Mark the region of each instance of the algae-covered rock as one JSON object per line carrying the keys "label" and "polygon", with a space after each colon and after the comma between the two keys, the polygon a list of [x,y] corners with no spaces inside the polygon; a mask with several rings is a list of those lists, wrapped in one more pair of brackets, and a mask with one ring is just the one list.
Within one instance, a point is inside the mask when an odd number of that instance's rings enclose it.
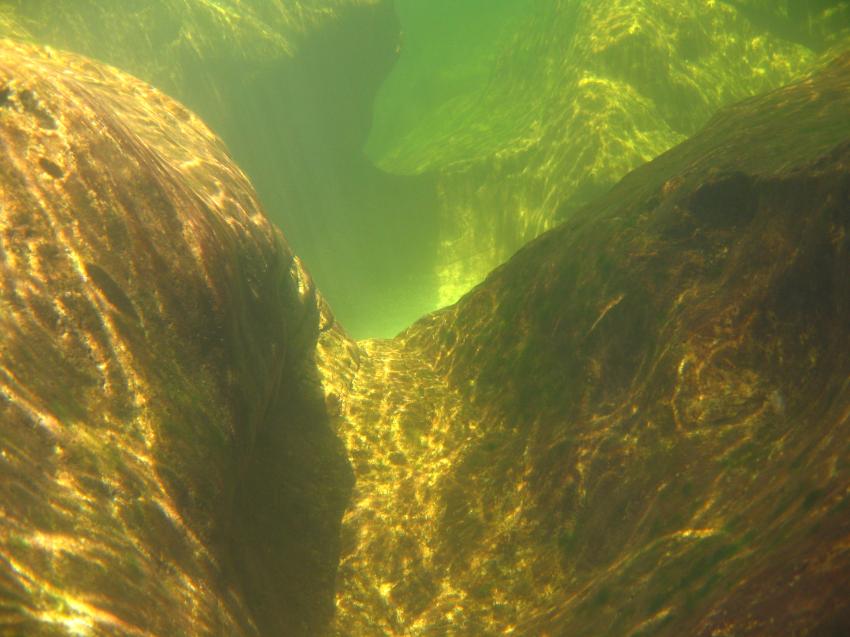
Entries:
{"label": "algae-covered rock", "polygon": [[331,616],[340,519],[350,484],[350,470],[338,440],[327,425],[312,353],[319,330],[319,302],[308,276],[261,211],[249,182],[198,118],[161,93],[119,71],[74,55],[3,41],[0,45],[0,550],[0,632],[4,635],[317,635]]}
{"label": "algae-covered rock", "polygon": [[[693,134],[722,106],[781,85],[809,70],[819,59],[809,45],[846,41],[846,3],[787,3],[786,18],[769,20],[756,2],[625,0],[602,2],[579,0],[523,0],[494,3],[506,15],[499,28],[478,28],[481,14],[490,12],[490,1],[475,0],[454,4],[454,18],[463,26],[448,26],[436,16],[448,11],[447,2],[421,3],[398,0],[412,15],[407,24],[412,42],[378,95],[374,127],[367,148],[379,166],[393,173],[436,174],[440,223],[440,251],[437,261],[440,304],[452,302],[526,242],[569,216],[577,209],[603,193],[624,174]],[[800,13],[817,22],[804,27]],[[431,21],[420,16],[434,11]],[[809,38],[797,37],[806,28]]]}
{"label": "algae-covered rock", "polygon": [[844,56],[817,75],[720,111],[700,133],[627,176],[609,192],[524,248],[454,306],[426,317],[394,340],[351,343],[332,330],[320,339],[328,399],[340,407],[340,428],[356,475],[353,502],[344,519],[336,635],[591,635],[595,637],[837,635],[850,632],[850,553],[850,330],[850,56]]}

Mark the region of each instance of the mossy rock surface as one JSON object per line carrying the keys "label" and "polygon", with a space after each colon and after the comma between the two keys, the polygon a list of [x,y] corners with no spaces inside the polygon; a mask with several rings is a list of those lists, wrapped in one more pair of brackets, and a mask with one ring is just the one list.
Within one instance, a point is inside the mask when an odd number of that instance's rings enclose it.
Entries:
{"label": "mossy rock surface", "polygon": [[836,635],[850,630],[848,535],[850,479],[850,336],[846,323],[850,298],[850,56],[844,55],[810,78],[720,110],[699,133],[624,177],[611,191],[529,244],[453,306],[424,318],[393,341],[349,342],[329,331],[320,340],[327,390],[341,407],[341,429],[355,473],[355,497],[344,521],[336,634],[669,636],[756,635]]}
{"label": "mossy rock surface", "polygon": [[328,427],[313,356],[322,305],[305,271],[262,212],[253,189],[216,138],[195,115],[157,90],[115,69],[78,56],[0,40],[0,477],[1,633],[5,635],[316,635],[331,617],[340,520],[350,486],[350,471],[340,443]]}

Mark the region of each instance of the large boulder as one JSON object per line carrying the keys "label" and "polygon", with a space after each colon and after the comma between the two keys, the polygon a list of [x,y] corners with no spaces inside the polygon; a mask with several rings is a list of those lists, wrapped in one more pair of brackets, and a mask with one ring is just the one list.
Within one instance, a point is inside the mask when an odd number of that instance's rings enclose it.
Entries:
{"label": "large boulder", "polygon": [[337,405],[356,480],[353,501],[344,521],[337,635],[591,635],[595,637],[841,635],[850,633],[850,462],[850,117],[850,56],[844,55],[818,75],[723,110],[696,136],[631,173],[606,195],[528,245],[455,305],[424,318],[393,341],[349,342],[334,329],[321,336],[322,365],[330,404]]}
{"label": "large boulder", "polygon": [[0,584],[0,632],[4,635],[319,635],[332,615],[340,520],[352,479],[342,446],[327,425],[313,354],[319,330],[321,303],[306,273],[262,212],[249,182],[200,119],[161,93],[119,71],[73,55],[0,40]]}

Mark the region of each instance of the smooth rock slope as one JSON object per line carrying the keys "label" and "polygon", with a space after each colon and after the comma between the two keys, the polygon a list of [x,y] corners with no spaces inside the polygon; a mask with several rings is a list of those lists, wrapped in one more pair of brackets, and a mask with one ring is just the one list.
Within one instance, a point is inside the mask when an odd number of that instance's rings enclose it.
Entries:
{"label": "smooth rock slope", "polygon": [[327,425],[313,354],[319,327],[319,301],[307,275],[260,210],[253,189],[218,141],[194,115],[156,90],[116,70],[73,55],[0,40],[0,634],[12,636],[93,635],[175,636],[180,635],[318,635],[331,617],[340,521],[352,478],[342,447]]}
{"label": "smooth rock slope", "polygon": [[850,313],[850,56],[843,56],[818,75],[725,109],[692,138],[627,176],[611,191],[526,247],[455,305],[424,318],[394,340],[352,343],[333,330],[320,339],[330,404],[339,404],[340,426],[355,473],[354,500],[344,519],[337,636],[430,635],[710,636],[843,635],[850,630]]}

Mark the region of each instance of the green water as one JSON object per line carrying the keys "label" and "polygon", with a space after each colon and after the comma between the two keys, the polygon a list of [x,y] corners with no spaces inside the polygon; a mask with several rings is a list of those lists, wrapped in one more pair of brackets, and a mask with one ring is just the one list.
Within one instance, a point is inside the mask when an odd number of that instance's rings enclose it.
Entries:
{"label": "green water", "polygon": [[[439,120],[453,121],[452,113],[464,108],[465,104],[484,99],[500,57],[508,47],[520,21],[526,20],[534,3],[530,0],[473,0],[457,2],[451,0],[419,1],[402,0],[396,4],[402,30],[401,54],[397,63],[382,85],[375,102],[373,124],[366,147],[366,154],[392,172],[406,171],[406,167],[395,164],[386,157],[413,143],[416,132],[428,126],[439,127]],[[432,130],[427,136],[431,141],[439,138],[439,132]]]}
{"label": "green water", "polygon": [[342,324],[354,337],[388,337],[430,310],[452,302],[530,240],[606,190],[625,173],[691,135],[723,105],[777,87],[809,71],[846,45],[850,13],[847,1],[806,2],[755,0],[657,2],[648,0],[395,0],[158,0],[150,2],[6,0],[0,3],[0,33],[76,51],[104,60],[149,81],[193,108],[222,137],[257,189],[269,217],[282,228],[294,251],[302,258]]}

